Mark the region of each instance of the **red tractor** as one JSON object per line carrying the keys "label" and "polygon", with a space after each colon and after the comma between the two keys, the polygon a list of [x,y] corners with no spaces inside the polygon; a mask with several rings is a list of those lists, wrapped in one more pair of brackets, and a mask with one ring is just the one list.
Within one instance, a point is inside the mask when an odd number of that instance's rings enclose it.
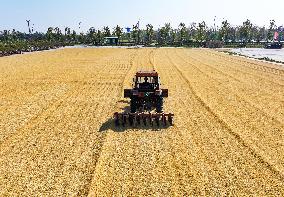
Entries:
{"label": "red tractor", "polygon": [[170,113],[163,113],[163,101],[165,97],[168,97],[168,89],[161,89],[160,77],[156,71],[141,71],[137,72],[133,80],[133,85],[132,89],[124,89],[124,98],[130,98],[130,112],[118,113],[117,111],[114,115],[115,121],[115,125],[119,127],[120,123],[124,126],[128,121],[131,126],[134,125],[134,126],[139,125],[142,121],[146,126],[148,121],[153,126],[155,121],[159,127],[161,120],[165,127],[168,121],[170,125],[173,125],[173,118],[174,114]]}

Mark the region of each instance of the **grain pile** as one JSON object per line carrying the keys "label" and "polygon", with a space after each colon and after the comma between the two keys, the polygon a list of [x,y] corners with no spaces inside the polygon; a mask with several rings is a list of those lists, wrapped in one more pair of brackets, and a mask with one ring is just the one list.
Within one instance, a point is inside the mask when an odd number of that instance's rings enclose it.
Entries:
{"label": "grain pile", "polygon": [[[284,69],[279,66],[226,55],[211,50],[189,49],[65,49],[53,51],[0,58],[0,196],[87,196],[185,196],[194,195],[198,196],[235,195],[280,196],[284,194]],[[122,110],[128,105],[126,100],[122,98],[122,89],[130,86],[133,75],[138,69],[154,69],[159,72],[163,85],[169,89],[170,97],[166,100],[165,109],[175,113],[175,126],[165,129],[138,128],[114,129],[111,117],[113,112]]]}

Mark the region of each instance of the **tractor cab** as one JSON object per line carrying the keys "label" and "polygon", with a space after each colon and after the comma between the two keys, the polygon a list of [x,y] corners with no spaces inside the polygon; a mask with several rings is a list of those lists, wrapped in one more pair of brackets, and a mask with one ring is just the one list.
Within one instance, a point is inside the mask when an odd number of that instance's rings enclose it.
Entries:
{"label": "tractor cab", "polygon": [[159,89],[160,84],[160,80],[157,72],[155,71],[139,71],[141,72],[137,72],[134,79],[133,80],[134,83],[133,86],[134,89],[145,90],[152,90]]}

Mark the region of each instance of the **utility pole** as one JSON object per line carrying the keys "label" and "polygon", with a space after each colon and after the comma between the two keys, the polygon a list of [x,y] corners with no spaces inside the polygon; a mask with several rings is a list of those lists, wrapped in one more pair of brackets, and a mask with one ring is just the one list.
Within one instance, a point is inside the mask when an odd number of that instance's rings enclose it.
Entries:
{"label": "utility pole", "polygon": [[79,22],[79,33],[81,33],[80,30],[81,30],[81,26],[82,22]]}
{"label": "utility pole", "polygon": [[30,23],[31,20],[26,20],[28,26],[29,32],[29,34],[31,34]]}
{"label": "utility pole", "polygon": [[216,26],[216,16],[214,16],[214,39],[217,40]]}
{"label": "utility pole", "polygon": [[138,35],[138,45],[140,42],[140,19],[139,19],[137,24],[136,25],[138,30],[137,35],[138,33],[137,37]]}

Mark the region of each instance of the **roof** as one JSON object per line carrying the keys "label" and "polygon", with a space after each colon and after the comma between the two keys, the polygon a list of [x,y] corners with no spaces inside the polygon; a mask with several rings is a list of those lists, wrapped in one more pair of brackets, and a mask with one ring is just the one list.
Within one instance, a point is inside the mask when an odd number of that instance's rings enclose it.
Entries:
{"label": "roof", "polygon": [[152,71],[140,71],[136,73],[136,77],[158,77],[158,73],[154,70]]}
{"label": "roof", "polygon": [[115,36],[110,37],[112,36],[108,37],[103,37],[106,39],[119,39],[117,38],[119,37]]}

